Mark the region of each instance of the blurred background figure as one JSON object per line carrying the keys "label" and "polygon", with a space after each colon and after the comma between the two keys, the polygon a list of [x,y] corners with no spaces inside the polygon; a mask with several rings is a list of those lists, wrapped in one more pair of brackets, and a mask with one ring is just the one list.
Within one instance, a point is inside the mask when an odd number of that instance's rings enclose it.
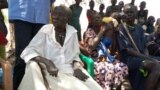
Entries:
{"label": "blurred background figure", "polygon": [[105,16],[109,17],[113,12],[120,12],[121,11],[118,5],[116,5],[117,1],[118,0],[111,0],[111,5],[107,7],[106,11]]}
{"label": "blurred background figure", "polygon": [[154,27],[155,17],[153,16],[149,16],[147,20],[147,25],[146,23],[147,27],[146,33],[151,34],[153,31],[154,33]]}
{"label": "blurred background figure", "polygon": [[119,6],[121,11],[122,11],[124,6],[124,2],[122,1],[121,0],[118,4],[118,6]]}
{"label": "blurred background figure", "polygon": [[148,14],[148,10],[144,8],[146,8],[146,2],[144,1],[142,1],[139,6],[140,10],[139,8],[138,15],[138,23],[142,25],[145,25],[147,20]]}
{"label": "blurred background figure", "polygon": [[92,0],[89,2],[89,8],[91,9],[87,9],[87,15],[88,23],[88,27],[86,28],[92,27],[92,24],[91,23],[93,19],[93,17],[97,12],[98,11],[94,10],[95,4],[96,3]]}
{"label": "blurred background figure", "polygon": [[82,11],[82,7],[80,6],[80,2],[83,0],[75,0],[76,3],[71,5],[70,8],[72,11],[72,16],[70,21],[69,24],[73,26],[77,31],[78,36],[78,40],[81,41],[81,27],[79,19]]}
{"label": "blurred background figure", "polygon": [[7,41],[6,37],[8,33],[7,28],[4,21],[4,17],[1,10],[5,8],[8,8],[8,5],[7,0],[1,0],[0,3],[0,58],[6,58],[6,53],[5,55],[6,51],[5,53],[5,47],[7,43]]}
{"label": "blurred background figure", "polygon": [[105,8],[105,5],[104,4],[100,4],[99,9],[99,13],[102,18],[105,16],[105,13],[103,12]]}

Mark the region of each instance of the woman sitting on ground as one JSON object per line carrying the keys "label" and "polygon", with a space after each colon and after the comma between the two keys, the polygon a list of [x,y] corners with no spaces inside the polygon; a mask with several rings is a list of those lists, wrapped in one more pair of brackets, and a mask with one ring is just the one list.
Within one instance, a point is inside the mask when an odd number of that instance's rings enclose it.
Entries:
{"label": "woman sitting on ground", "polygon": [[[111,62],[107,61],[111,59],[107,59],[103,60],[102,61],[101,56],[98,52],[99,48],[100,43],[101,45],[102,39],[102,38],[106,37],[110,38],[109,37],[105,35],[109,34],[112,35],[108,31],[112,30],[112,26],[111,23],[113,22],[109,22],[107,25],[102,22],[101,16],[98,13],[93,16],[93,20],[92,24],[93,26],[89,28],[88,29],[84,34],[83,44],[82,42],[81,45],[81,51],[83,51],[85,55],[89,56],[90,57],[94,60],[94,66],[95,76],[95,80],[102,86],[104,90],[109,90],[113,88],[113,86],[116,87],[124,80],[124,78],[128,73],[127,66],[122,63],[116,62],[116,64],[113,64],[113,63],[115,59],[116,58],[112,58]],[[106,57],[108,58],[109,57],[105,55],[105,57]],[[109,44],[111,44],[110,41]]]}

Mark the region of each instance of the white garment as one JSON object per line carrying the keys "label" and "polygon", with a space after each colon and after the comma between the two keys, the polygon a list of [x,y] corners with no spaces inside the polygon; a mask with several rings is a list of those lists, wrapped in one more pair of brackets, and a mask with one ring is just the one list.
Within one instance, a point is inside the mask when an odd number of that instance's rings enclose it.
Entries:
{"label": "white garment", "polygon": [[[57,78],[49,75],[49,74],[46,70],[46,77],[50,86],[52,90],[102,90],[102,89],[91,77],[85,82],[82,81],[73,76],[73,68],[71,64],[73,61],[74,60],[80,61],[79,56],[80,51],[79,50],[79,45],[77,37],[77,33],[75,29],[71,26],[70,25],[66,25],[66,36],[63,47],[56,41],[55,36],[54,26],[52,24],[48,24],[48,25],[43,26],[37,34],[30,43],[25,49],[22,53],[21,56],[25,61],[27,63],[24,77],[23,78],[18,89],[19,90],[46,90],[41,72],[39,67],[37,63],[29,61],[34,57],[39,56],[40,56],[44,57],[50,60],[52,60],[59,70]],[[81,70],[89,76],[89,74],[83,69]]]}
{"label": "white garment", "polygon": [[58,69],[65,72],[71,73],[73,72],[71,64],[73,60],[75,60],[80,61],[79,54],[80,53],[79,48],[79,44],[77,38],[77,32],[72,26],[68,25],[66,27],[66,36],[63,47],[56,41],[55,37],[55,33],[54,26],[52,24],[48,24],[48,25],[43,26],[38,33],[32,40],[28,46],[25,49],[22,53],[21,56],[25,61],[26,63],[32,58],[37,56],[41,56],[46,58],[50,60],[52,60],[52,62],[54,62]]}

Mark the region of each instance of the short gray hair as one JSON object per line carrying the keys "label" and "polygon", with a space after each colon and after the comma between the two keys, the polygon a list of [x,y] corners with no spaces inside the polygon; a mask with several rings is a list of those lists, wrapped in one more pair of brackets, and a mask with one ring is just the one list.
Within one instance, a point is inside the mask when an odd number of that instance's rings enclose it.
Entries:
{"label": "short gray hair", "polygon": [[62,11],[64,11],[66,16],[67,16],[68,22],[69,22],[72,16],[72,12],[71,9],[64,5],[61,5],[57,6],[53,9],[55,10],[57,8],[61,8]]}

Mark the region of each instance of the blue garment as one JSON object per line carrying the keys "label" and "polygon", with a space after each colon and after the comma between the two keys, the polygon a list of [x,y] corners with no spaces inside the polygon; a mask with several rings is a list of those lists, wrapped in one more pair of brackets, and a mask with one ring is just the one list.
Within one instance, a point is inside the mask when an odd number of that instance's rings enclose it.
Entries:
{"label": "blue garment", "polygon": [[107,58],[107,62],[111,63],[115,60],[115,56],[110,55],[110,53],[108,51],[110,44],[111,46],[112,40],[111,39],[106,37],[107,38],[102,38],[101,41],[98,46],[98,57],[103,56],[105,56]]}
{"label": "blue garment", "polygon": [[9,20],[19,20],[26,21],[32,23],[38,23],[45,24],[49,23],[49,19],[50,7],[50,2],[52,1],[48,0],[8,0],[8,4],[9,4],[8,8],[9,12]]}
{"label": "blue garment", "polygon": [[[128,37],[128,35],[127,35],[123,26],[120,26],[119,31],[117,38],[119,48],[122,62],[123,62],[128,65],[129,71],[129,79],[133,88],[133,90],[144,90],[145,82],[145,77],[143,77],[142,73],[140,73],[139,69],[141,65],[141,63],[143,60],[141,58],[132,56],[127,53],[126,50],[127,49],[131,49],[135,50],[131,43],[130,39]],[[131,36],[132,36],[132,37],[140,52],[143,54],[145,50],[145,44],[146,40],[144,35],[142,27],[139,25],[135,25],[135,27],[133,28],[128,28]]]}
{"label": "blue garment", "polygon": [[154,32],[154,26],[149,24],[148,23],[146,32],[150,34]]}

